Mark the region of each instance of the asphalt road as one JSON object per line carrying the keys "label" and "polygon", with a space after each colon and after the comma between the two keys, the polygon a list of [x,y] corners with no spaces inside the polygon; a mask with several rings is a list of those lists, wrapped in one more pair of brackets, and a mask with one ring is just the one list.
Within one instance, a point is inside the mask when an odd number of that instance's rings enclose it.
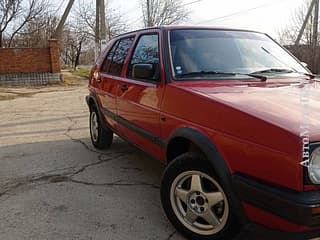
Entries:
{"label": "asphalt road", "polygon": [[87,93],[86,85],[67,87],[53,87],[37,89],[8,89],[10,95],[17,93],[18,98],[0,102],[0,239],[12,240],[21,239],[87,239],[182,239],[168,222],[162,211],[159,196],[159,184],[163,166],[155,160],[151,159],[127,143],[116,137],[112,149],[104,151],[98,151],[93,148],[90,142],[88,128],[88,112],[84,98]]}
{"label": "asphalt road", "polygon": [[[43,240],[48,239],[81,239],[86,240],[111,239],[130,240],[134,239],[165,240],[179,240],[183,239],[168,222],[161,208],[159,193],[159,187],[163,166],[127,143],[116,137],[111,149],[104,151],[98,151],[93,148],[90,142],[88,128],[88,112],[84,97],[88,93],[84,83],[79,86],[67,87],[59,86],[36,89],[2,89],[2,93],[9,90],[11,98],[0,102],[0,239],[10,240],[23,239]],[[249,239],[250,232],[243,231],[237,239]],[[252,239],[263,239],[264,234]]]}

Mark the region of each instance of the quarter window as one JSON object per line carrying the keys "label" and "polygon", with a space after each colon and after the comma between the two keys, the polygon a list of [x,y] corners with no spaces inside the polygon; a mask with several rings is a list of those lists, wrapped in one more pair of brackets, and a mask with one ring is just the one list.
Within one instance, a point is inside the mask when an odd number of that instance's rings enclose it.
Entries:
{"label": "quarter window", "polygon": [[128,65],[127,77],[132,78],[133,78],[132,74],[133,66],[136,64],[151,64],[154,73],[152,78],[149,80],[157,81],[160,79],[159,68],[159,52],[158,37],[157,33],[152,35],[145,35],[141,36],[137,44],[131,59],[129,66]]}
{"label": "quarter window", "polygon": [[101,70],[103,72],[108,73],[112,60],[114,53],[118,44],[119,44],[119,40],[117,41],[116,41],[108,53],[103,63]]}
{"label": "quarter window", "polygon": [[111,75],[118,76],[120,76],[124,62],[125,59],[133,42],[134,38],[135,37],[131,37],[129,38],[125,38],[118,41],[115,45],[110,51],[103,65],[102,71],[103,71]]}

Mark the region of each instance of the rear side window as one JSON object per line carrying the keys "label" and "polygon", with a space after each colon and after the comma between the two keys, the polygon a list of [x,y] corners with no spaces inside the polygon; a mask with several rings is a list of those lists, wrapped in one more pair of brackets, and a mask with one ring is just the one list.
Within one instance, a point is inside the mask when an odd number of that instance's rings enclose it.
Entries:
{"label": "rear side window", "polygon": [[101,68],[101,71],[107,73],[108,73],[112,60],[113,56],[117,46],[118,46],[119,42],[119,39],[118,42],[117,40],[109,51],[105,59]]}
{"label": "rear side window", "polygon": [[124,61],[134,40],[134,37],[128,37],[130,38],[125,38],[117,41],[108,54],[103,65],[102,70],[102,71],[115,76],[120,76]]}
{"label": "rear side window", "polygon": [[150,35],[142,35],[139,40],[136,46],[128,67],[127,76],[127,77],[132,78],[132,73],[133,65],[136,64],[152,64],[154,71],[154,76],[152,80],[156,81],[159,80],[159,51],[158,36],[157,34],[154,34]]}

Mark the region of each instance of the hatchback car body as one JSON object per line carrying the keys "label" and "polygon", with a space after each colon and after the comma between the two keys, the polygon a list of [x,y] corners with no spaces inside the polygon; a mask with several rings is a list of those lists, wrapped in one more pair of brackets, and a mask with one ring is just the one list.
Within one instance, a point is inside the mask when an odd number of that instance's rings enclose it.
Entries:
{"label": "hatchback car body", "polygon": [[183,234],[191,239],[228,239],[249,222],[262,225],[268,228],[297,235],[312,237],[319,234],[320,224],[320,169],[320,82],[292,55],[265,34],[251,31],[211,28],[164,26],[127,33],[113,39],[94,65],[89,82],[89,94],[86,99],[90,110],[90,131],[93,145],[98,148],[110,147],[114,133],[147,152],[167,165],[161,184],[161,197],[163,208],[172,224]]}

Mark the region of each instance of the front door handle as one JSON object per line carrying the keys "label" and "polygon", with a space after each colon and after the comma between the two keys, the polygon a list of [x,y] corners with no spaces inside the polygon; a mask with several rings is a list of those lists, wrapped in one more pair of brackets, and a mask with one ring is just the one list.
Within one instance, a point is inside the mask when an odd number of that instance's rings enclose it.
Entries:
{"label": "front door handle", "polygon": [[123,85],[119,85],[119,89],[124,92],[128,90],[128,86],[124,84]]}

